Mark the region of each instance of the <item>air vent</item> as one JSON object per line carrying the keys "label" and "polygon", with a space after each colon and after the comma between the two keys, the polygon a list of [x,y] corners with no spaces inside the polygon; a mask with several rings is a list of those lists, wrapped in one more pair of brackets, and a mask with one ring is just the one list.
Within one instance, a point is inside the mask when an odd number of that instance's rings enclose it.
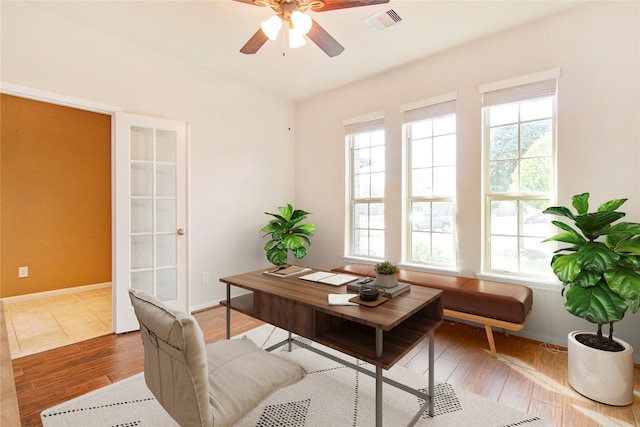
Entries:
{"label": "air vent", "polygon": [[384,11],[370,17],[364,21],[366,22],[378,31],[380,31],[403,21],[403,19],[398,9],[391,9]]}

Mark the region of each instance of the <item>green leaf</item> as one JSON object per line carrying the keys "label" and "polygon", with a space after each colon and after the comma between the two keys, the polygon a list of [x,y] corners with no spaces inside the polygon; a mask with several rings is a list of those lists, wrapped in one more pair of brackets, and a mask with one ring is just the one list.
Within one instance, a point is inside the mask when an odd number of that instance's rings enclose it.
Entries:
{"label": "green leaf", "polygon": [[553,241],[557,241],[567,243],[569,243],[580,246],[584,245],[587,241],[580,235],[574,231],[568,232],[560,233],[552,237],[543,240],[543,242]]}
{"label": "green leaf", "polygon": [[573,282],[576,277],[577,277],[581,270],[578,264],[578,257],[577,253],[568,254],[555,256],[552,262],[552,267],[554,272],[559,279],[564,283]]}
{"label": "green leaf", "polygon": [[289,221],[291,218],[293,210],[291,204],[287,204],[287,206],[282,207],[278,207],[278,209],[281,213],[282,217],[285,221]]}
{"label": "green leaf", "polygon": [[267,259],[274,265],[282,265],[287,263],[287,249],[280,249],[279,250],[277,246],[266,252]]}
{"label": "green leaf", "polygon": [[627,201],[626,197],[625,199],[614,199],[600,205],[597,210],[598,212],[607,211],[615,211]]}
{"label": "green leaf", "polygon": [[557,206],[559,207],[550,207],[544,210],[543,213],[546,214],[560,216],[566,217],[571,219],[575,218],[574,214],[568,209],[565,207]]}
{"label": "green leaf", "polygon": [[577,216],[574,218],[575,224],[589,240],[594,240],[602,234],[609,231],[609,227],[611,223],[625,216],[626,213],[610,211],[604,211],[602,212],[598,212],[588,213]]}
{"label": "green leaf", "polygon": [[569,225],[565,223],[558,221],[553,220],[553,221],[550,222],[554,225],[555,225],[563,230],[568,232],[572,232],[579,235],[578,231],[577,231]]}
{"label": "green leaf", "polygon": [[610,249],[604,244],[600,242],[588,242],[578,250],[577,254],[578,260],[578,264],[580,268],[592,271],[599,273],[603,273],[608,270],[613,269],[620,258],[620,256]]}
{"label": "green leaf", "polygon": [[292,234],[287,234],[283,237],[282,241],[283,247],[287,249],[294,250],[298,248],[303,247],[304,243],[303,239],[300,236]]}
{"label": "green leaf", "polygon": [[610,241],[606,241],[611,249],[617,252],[626,253],[632,253],[640,256],[640,237],[635,237],[633,238],[627,239],[619,241],[614,245],[610,245]]}
{"label": "green leaf", "polygon": [[572,205],[576,210],[579,215],[584,214],[588,212],[589,204],[589,193],[584,193],[577,195],[573,196],[572,201]]}
{"label": "green leaf", "polygon": [[602,278],[602,274],[587,270],[582,270],[571,284],[579,286],[586,288],[594,286],[599,282],[600,282]]}
{"label": "green leaf", "polygon": [[292,251],[295,257],[299,259],[304,257],[307,253],[307,249],[304,247],[299,247]]}
{"label": "green leaf", "polygon": [[633,299],[640,298],[640,274],[639,274],[632,270],[626,269],[616,269],[605,272],[604,276],[607,284],[616,294],[625,299]]}
{"label": "green leaf", "polygon": [[592,287],[586,288],[578,286],[571,286],[566,293],[566,300],[564,305],[568,312],[579,317],[583,318],[592,323],[603,324],[620,321],[623,317],[628,306],[627,302],[612,291],[604,284],[601,282],[597,285]]}

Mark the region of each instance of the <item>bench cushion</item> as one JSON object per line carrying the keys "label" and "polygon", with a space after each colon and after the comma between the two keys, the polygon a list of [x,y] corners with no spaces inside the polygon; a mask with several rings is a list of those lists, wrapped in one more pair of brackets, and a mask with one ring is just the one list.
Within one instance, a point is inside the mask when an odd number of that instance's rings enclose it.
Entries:
{"label": "bench cushion", "polygon": [[475,279],[471,279],[465,282],[459,294],[459,305],[461,309],[456,310],[514,323],[524,323],[532,307],[533,297],[531,289],[522,285]]}
{"label": "bench cushion", "polygon": [[[533,298],[531,289],[523,285],[513,284],[463,277],[404,269],[400,269],[397,280],[415,285],[438,289],[443,291],[443,306],[447,309],[514,323],[523,323],[532,307]],[[333,269],[332,271],[355,274],[355,275],[375,277],[374,265],[355,263]]]}

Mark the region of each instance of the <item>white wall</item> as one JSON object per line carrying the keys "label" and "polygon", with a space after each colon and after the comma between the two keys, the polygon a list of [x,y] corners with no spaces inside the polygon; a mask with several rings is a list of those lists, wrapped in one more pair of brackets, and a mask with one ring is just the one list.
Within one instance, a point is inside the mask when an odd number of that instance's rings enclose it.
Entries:
{"label": "white wall", "polygon": [[[296,171],[296,204],[314,214],[309,219],[318,226],[306,263],[322,268],[330,268],[344,264],[344,211],[345,193],[343,120],[379,110],[386,110],[385,127],[387,138],[386,259],[400,262],[401,238],[399,232],[401,224],[401,124],[399,105],[457,91],[458,155],[458,211],[459,269],[461,275],[472,277],[481,270],[481,163],[481,125],[479,85],[554,68],[560,68],[558,104],[558,180],[559,204],[570,204],[571,196],[586,191],[591,193],[592,206],[613,198],[630,198],[623,208],[629,220],[640,221],[640,127],[639,7],[637,2],[601,2],[567,12],[561,15],[499,34],[375,77],[355,83],[296,105],[296,143],[298,167]],[[522,335],[565,346],[568,331],[580,328],[594,330],[594,326],[570,315],[563,308],[559,288],[531,284],[534,289],[534,312]],[[617,325],[616,335],[632,344],[636,350],[636,362],[640,361],[640,312],[634,315],[629,312],[624,320]]]}
{"label": "white wall", "polygon": [[[289,102],[144,49],[139,46],[57,17],[25,2],[1,2],[1,81],[120,107],[126,112],[189,121],[191,126],[190,179],[190,283],[192,309],[215,305],[225,294],[225,289],[217,278],[268,266],[262,247],[264,243],[259,230],[269,219],[264,213],[293,200],[294,192],[293,170],[271,167],[279,162],[293,164],[294,148],[293,119],[293,105]],[[210,284],[200,284],[202,271],[210,272]]]}

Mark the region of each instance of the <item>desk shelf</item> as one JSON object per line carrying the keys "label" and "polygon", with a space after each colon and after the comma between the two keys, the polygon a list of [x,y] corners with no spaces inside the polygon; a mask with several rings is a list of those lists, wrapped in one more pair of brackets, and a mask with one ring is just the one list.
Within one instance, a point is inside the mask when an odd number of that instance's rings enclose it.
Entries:
{"label": "desk shelf", "polygon": [[[377,366],[388,369],[392,366],[427,335],[441,324],[442,320],[431,318],[419,312],[391,330],[383,332],[383,355],[381,359],[376,358],[376,329],[359,323],[341,319],[336,323],[337,318],[320,313],[316,313],[316,331],[312,340]],[[322,330],[323,325],[330,325],[327,330]]]}
{"label": "desk shelf", "polygon": [[[235,297],[231,298],[231,302],[229,306],[232,309],[247,315],[252,316],[254,315],[254,301],[253,294],[251,291],[250,293]],[[227,306],[226,300],[219,303],[223,306]]]}

